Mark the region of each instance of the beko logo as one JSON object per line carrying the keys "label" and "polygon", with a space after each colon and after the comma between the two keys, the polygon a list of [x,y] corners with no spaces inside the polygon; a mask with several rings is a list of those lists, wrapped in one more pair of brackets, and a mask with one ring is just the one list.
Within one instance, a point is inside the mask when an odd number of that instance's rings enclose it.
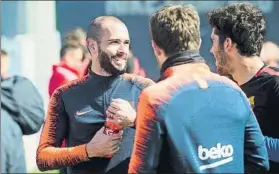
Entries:
{"label": "beko logo", "polygon": [[229,144],[230,145],[222,145],[219,143],[217,143],[216,147],[213,147],[209,149],[206,148],[201,146],[202,145],[198,146],[198,155],[200,159],[204,161],[204,160],[213,159],[218,159],[218,161],[210,164],[200,166],[200,170],[206,170],[204,169],[219,167],[217,166],[223,165],[232,161],[233,161],[233,146]]}

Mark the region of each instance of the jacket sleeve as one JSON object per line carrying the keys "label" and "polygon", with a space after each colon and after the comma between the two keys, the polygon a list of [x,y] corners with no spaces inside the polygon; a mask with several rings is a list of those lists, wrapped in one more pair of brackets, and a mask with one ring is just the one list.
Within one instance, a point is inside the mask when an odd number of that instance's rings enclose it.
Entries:
{"label": "jacket sleeve", "polygon": [[261,173],[264,171],[268,171],[269,169],[269,163],[268,156],[264,141],[264,136],[263,136],[255,116],[253,112],[251,111],[250,110],[250,114],[246,124],[245,131],[245,138],[244,151],[245,171],[247,173]]}
{"label": "jacket sleeve", "polygon": [[14,119],[14,120],[18,122],[21,128],[24,135],[28,135],[33,134],[39,131],[44,121],[45,115],[43,100],[41,96],[36,88],[27,78],[19,77],[15,77],[15,81],[14,86],[12,90],[12,94],[14,105],[16,111],[17,109],[16,113],[12,114]]}
{"label": "jacket sleeve", "polygon": [[148,96],[144,91],[140,97],[137,111],[136,132],[134,145],[130,163],[129,165],[129,169],[128,173],[155,173],[159,162],[159,156],[162,146],[162,128],[159,122],[156,117],[156,114],[154,109],[148,100]]}
{"label": "jacket sleeve", "polygon": [[279,139],[277,138],[273,138],[266,136],[265,137],[265,143],[267,150],[269,158],[269,160],[276,162],[279,162]]}
{"label": "jacket sleeve", "polygon": [[62,168],[71,166],[88,160],[86,152],[86,144],[68,148],[61,148],[62,141],[63,141],[67,134],[68,127],[69,123],[68,116],[65,110],[62,96],[62,92],[58,89],[54,93],[50,100],[49,106],[47,114],[46,119],[41,135],[39,145],[37,152],[36,160],[38,168],[42,171]]}

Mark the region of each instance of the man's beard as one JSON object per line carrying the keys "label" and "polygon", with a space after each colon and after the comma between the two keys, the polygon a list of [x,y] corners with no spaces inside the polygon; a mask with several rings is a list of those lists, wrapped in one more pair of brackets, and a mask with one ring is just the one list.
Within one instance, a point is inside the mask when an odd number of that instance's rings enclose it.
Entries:
{"label": "man's beard", "polygon": [[217,72],[219,74],[223,76],[226,76],[231,78],[232,70],[230,66],[229,58],[224,51],[220,48],[216,56],[219,56],[215,59],[218,59]]}
{"label": "man's beard", "polygon": [[120,53],[110,57],[109,55],[100,49],[98,50],[100,50],[98,60],[99,58],[100,67],[108,73],[112,75],[120,75],[124,73],[125,73],[127,67],[127,63],[126,61],[125,66],[124,68],[116,67],[116,66],[112,64],[112,62],[114,58],[123,56],[124,53]]}

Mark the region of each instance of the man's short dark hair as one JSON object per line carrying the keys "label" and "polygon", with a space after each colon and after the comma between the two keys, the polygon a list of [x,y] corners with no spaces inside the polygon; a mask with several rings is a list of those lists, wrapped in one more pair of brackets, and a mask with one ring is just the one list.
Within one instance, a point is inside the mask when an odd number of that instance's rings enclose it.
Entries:
{"label": "man's short dark hair", "polygon": [[200,43],[200,19],[198,13],[193,6],[189,5],[190,6],[176,5],[168,5],[163,7],[152,15],[150,18],[150,28],[151,36],[155,43],[169,56],[178,52],[188,50],[199,49]]}
{"label": "man's short dark hair", "polygon": [[249,3],[235,3],[224,7],[218,8],[208,14],[208,19],[209,23],[215,30],[215,34],[219,36],[219,41],[222,46],[226,38],[229,37],[236,46],[239,52],[243,56],[259,56],[262,46],[266,32],[266,26],[264,16],[261,10],[257,7]]}
{"label": "man's short dark hair", "polygon": [[63,45],[60,51],[60,59],[62,59],[68,51],[78,49],[82,49],[83,52],[83,49],[81,45],[79,44],[75,44],[71,43],[70,45],[69,43],[64,45]]}
{"label": "man's short dark hair", "polygon": [[87,39],[90,38],[91,38],[99,43],[100,41],[102,28],[101,27],[102,24],[100,22],[96,22],[94,19],[90,24],[87,31]]}
{"label": "man's short dark hair", "polygon": [[8,56],[8,55],[7,51],[6,51],[2,49],[1,50],[1,56]]}
{"label": "man's short dark hair", "polygon": [[102,34],[104,27],[103,29],[103,24],[106,22],[117,22],[125,24],[118,18],[113,16],[100,16],[93,20],[92,20],[88,28],[87,33],[87,39],[90,38],[98,42],[100,42]]}

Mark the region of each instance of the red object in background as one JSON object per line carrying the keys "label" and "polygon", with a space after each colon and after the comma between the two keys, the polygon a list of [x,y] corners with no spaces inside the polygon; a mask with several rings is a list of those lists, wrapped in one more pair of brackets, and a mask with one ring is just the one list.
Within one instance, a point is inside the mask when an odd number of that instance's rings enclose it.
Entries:
{"label": "red object in background", "polygon": [[79,70],[69,67],[66,63],[62,62],[60,64],[56,65],[53,66],[53,73],[50,79],[49,86],[49,96],[51,96],[56,89],[61,86],[73,80],[75,80],[79,78],[84,76],[85,67],[88,67],[86,66],[82,66]]}
{"label": "red object in background", "polygon": [[142,68],[138,59],[138,58],[135,57],[133,58],[134,62],[134,74],[136,74],[141,76],[146,77],[146,73],[144,69]]}

